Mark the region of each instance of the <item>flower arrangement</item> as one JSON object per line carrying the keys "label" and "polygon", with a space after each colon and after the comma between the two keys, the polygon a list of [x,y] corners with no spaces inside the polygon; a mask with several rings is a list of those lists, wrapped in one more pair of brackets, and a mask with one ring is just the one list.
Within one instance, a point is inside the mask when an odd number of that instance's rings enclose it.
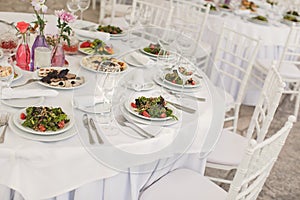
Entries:
{"label": "flower arrangement", "polygon": [[59,30],[58,39],[57,37],[57,42],[60,43],[62,38],[64,41],[68,41],[67,42],[70,47],[70,39],[69,37],[71,33],[72,29],[69,25],[69,23],[72,23],[76,21],[77,17],[70,13],[65,11],[63,9],[61,10],[57,10],[56,9],[55,14],[58,18],[58,22],[57,26]]}
{"label": "flower arrangement", "polygon": [[[36,21],[32,22],[36,25],[31,29],[31,32],[35,32],[36,28],[39,28],[40,34],[42,35],[44,34],[44,30],[46,23],[45,18],[44,20],[44,15],[47,11],[48,9],[49,8],[45,5],[47,0],[30,0],[30,2],[33,8],[34,12],[36,16]],[[21,0],[24,1],[26,0]]]}

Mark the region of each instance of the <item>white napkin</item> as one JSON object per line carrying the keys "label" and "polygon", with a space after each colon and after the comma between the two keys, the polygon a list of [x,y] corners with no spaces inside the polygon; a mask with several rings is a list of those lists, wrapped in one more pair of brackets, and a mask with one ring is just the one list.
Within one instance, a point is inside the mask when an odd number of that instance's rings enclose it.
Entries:
{"label": "white napkin", "polygon": [[132,73],[131,80],[129,80],[129,87],[137,91],[141,91],[144,87],[145,82],[144,81],[144,74],[142,69],[137,69],[133,72],[135,73]]}
{"label": "white napkin", "polygon": [[103,41],[108,41],[110,38],[110,34],[108,33],[103,32],[95,31],[84,30],[76,28],[73,28],[74,32],[80,36],[96,39],[99,39]]}
{"label": "white napkin", "polygon": [[147,56],[137,52],[134,52],[130,54],[130,55],[134,61],[136,61],[138,64],[143,65],[148,65],[154,63],[154,61],[152,60]]}
{"label": "white napkin", "polygon": [[73,99],[74,106],[81,107],[90,107],[96,105],[98,103],[104,102],[104,97],[102,96],[84,95],[86,96],[74,96]]}
{"label": "white napkin", "polygon": [[18,89],[4,88],[2,91],[2,99],[9,99],[22,98],[39,97],[44,96],[53,97],[58,95],[60,93],[55,90],[45,89]]}
{"label": "white napkin", "polygon": [[251,14],[251,11],[248,9],[244,10],[240,9],[238,9],[233,12],[237,15],[244,16],[246,16]]}

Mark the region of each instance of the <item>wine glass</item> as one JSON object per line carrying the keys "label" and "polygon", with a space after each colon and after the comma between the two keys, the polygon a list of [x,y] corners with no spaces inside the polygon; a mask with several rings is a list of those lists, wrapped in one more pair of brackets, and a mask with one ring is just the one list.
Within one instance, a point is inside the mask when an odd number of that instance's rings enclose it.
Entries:
{"label": "wine glass", "polygon": [[108,112],[101,116],[106,118],[105,123],[107,126],[108,131],[107,135],[113,135],[117,132],[112,130],[115,128],[112,124],[113,122],[113,98],[115,87],[116,87],[121,67],[120,66],[120,65],[114,62],[108,60],[100,63],[99,68],[100,69],[106,72],[104,77],[103,74],[97,73],[97,78],[98,86],[100,90],[103,94],[103,99],[104,107],[107,108]]}
{"label": "wine glass", "polygon": [[81,12],[80,17],[81,20],[83,20],[83,12],[89,8],[90,4],[90,0],[78,0],[78,7]]}
{"label": "wine glass", "polygon": [[74,15],[74,13],[78,11],[79,9],[79,0],[68,0],[66,4],[69,11]]}
{"label": "wine glass", "polygon": [[14,78],[14,67],[11,65],[7,63],[1,63],[0,66],[0,96],[2,100],[3,89],[8,88],[12,82]]}

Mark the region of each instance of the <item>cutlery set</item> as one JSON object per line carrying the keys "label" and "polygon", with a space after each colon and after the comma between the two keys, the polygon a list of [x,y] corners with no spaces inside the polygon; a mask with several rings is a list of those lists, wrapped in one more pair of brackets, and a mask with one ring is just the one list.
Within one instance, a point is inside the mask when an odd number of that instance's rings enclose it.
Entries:
{"label": "cutlery set", "polygon": [[84,125],[88,132],[89,142],[91,144],[95,144],[95,139],[94,141],[93,137],[91,133],[91,130],[90,125],[94,131],[95,131],[97,139],[99,144],[103,144],[104,143],[103,140],[100,135],[95,125],[93,118],[91,118],[89,119],[87,114],[84,114],[82,120]]}
{"label": "cutlery set", "polygon": [[9,114],[5,114],[7,115],[3,118],[1,116],[0,123],[0,127],[4,126],[4,127],[1,134],[0,139],[0,143],[4,143],[6,130],[8,125],[9,118]]}

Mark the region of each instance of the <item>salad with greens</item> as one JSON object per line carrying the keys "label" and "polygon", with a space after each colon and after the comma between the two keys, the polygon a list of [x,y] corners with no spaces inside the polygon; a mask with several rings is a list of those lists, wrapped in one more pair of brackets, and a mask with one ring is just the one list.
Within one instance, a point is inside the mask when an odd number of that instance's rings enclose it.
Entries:
{"label": "salad with greens", "polygon": [[120,34],[124,31],[119,27],[110,25],[105,26],[101,25],[99,25],[97,29],[97,31],[104,32],[112,34]]}
{"label": "salad with greens", "polygon": [[170,117],[173,119],[178,120],[178,118],[174,115],[172,110],[170,108],[166,107],[167,102],[165,100],[162,96],[156,97],[151,97],[147,98],[147,97],[142,96],[137,98],[134,100],[136,101],[131,103],[131,107],[137,112],[141,115],[148,118],[163,118]]}
{"label": "salad with greens", "polygon": [[158,44],[152,44],[152,42],[149,46],[144,48],[143,50],[148,53],[156,55],[169,55],[169,52],[167,51],[161,51],[161,46]]}
{"label": "salad with greens", "polygon": [[20,118],[21,120],[25,120],[22,124],[22,126],[30,128],[36,131],[42,132],[49,131],[56,131],[61,129],[65,127],[65,126],[70,120],[67,115],[67,114],[64,113],[60,107],[55,108],[45,107],[41,107],[43,106],[39,107],[30,107],[26,108],[26,113],[22,113],[20,114]]}

